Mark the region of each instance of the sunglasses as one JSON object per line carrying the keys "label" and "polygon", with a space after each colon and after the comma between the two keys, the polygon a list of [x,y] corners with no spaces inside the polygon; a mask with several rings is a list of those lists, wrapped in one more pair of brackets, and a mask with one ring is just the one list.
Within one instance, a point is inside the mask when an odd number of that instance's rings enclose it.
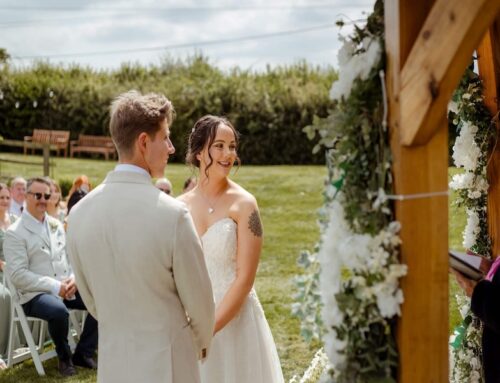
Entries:
{"label": "sunglasses", "polygon": [[31,192],[27,192],[27,194],[30,194],[34,196],[36,200],[41,200],[43,196],[46,201],[50,199],[51,195],[50,193],[44,193],[34,192],[36,193]]}
{"label": "sunglasses", "polygon": [[171,190],[167,189],[161,189],[160,187],[160,190],[169,195],[171,194]]}

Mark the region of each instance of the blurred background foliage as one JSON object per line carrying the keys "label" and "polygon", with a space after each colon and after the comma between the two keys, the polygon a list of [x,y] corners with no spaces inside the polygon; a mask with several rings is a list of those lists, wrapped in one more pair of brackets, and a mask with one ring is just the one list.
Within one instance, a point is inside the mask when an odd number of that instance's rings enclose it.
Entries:
{"label": "blurred background foliage", "polygon": [[71,139],[76,139],[79,134],[108,135],[108,109],[111,101],[119,94],[131,89],[136,89],[142,92],[155,92],[162,93],[172,100],[176,111],[176,119],[172,128],[172,137],[176,149],[175,162],[183,162],[187,137],[196,120],[206,114],[226,115],[242,134],[239,154],[244,164],[324,164],[324,154],[312,154],[314,142],[307,139],[302,129],[313,122],[314,116],[325,117],[332,105],[328,95],[332,82],[337,78],[333,68],[315,67],[305,62],[298,62],[292,66],[269,68],[261,73],[235,68],[229,71],[223,71],[211,64],[208,58],[198,54],[183,60],[166,57],[162,59],[161,64],[147,67],[128,63],[115,70],[99,71],[77,65],[65,67],[39,62],[30,67],[15,68],[8,65],[8,53],[4,52],[7,58],[0,67],[0,137],[22,140],[24,135],[31,135],[34,128],[61,130],[71,130]]}

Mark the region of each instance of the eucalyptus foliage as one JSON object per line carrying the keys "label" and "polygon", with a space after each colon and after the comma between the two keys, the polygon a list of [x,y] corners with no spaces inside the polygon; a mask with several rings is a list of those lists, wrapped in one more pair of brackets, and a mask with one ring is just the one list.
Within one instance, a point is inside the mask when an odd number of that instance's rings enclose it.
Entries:
{"label": "eucalyptus foliage", "polygon": [[[456,166],[463,169],[463,173],[455,175],[449,186],[458,193],[454,203],[466,210],[468,216],[466,228],[464,230],[464,247],[487,258],[491,258],[492,244],[488,231],[487,200],[488,195],[487,166],[490,154],[497,138],[496,133],[495,121],[484,103],[483,87],[480,78],[473,70],[473,63],[466,70],[453,96],[449,111],[449,120],[456,128],[458,135],[453,148],[453,157]],[[472,312],[470,308],[470,298],[462,294],[456,296],[458,306],[464,321],[455,330],[450,342],[451,348],[450,352],[451,362],[450,381],[454,383],[472,382],[479,383],[484,382],[484,377],[482,369],[482,347],[481,342],[482,326],[481,322]]]}
{"label": "eucalyptus foliage", "polygon": [[[388,134],[384,116],[383,77],[381,73],[385,69],[383,1],[377,1],[365,27],[356,27],[354,33],[345,39],[339,54],[340,69],[338,83],[334,83],[331,92],[334,104],[327,118],[316,118],[313,124],[304,129],[310,139],[317,141],[314,151],[325,150],[329,175],[325,192],[325,204],[320,213],[321,239],[315,253],[303,253],[298,262],[306,268],[306,273],[297,279],[298,292],[293,312],[302,319],[302,332],[308,337],[322,337],[332,366],[331,380],[338,383],[394,382],[398,363],[398,354],[394,337],[395,323],[403,298],[398,284],[399,278],[406,273],[406,266],[399,264],[398,255],[400,240],[398,236],[399,224],[395,222],[392,204],[387,196],[392,194],[391,157]],[[322,317],[314,319],[320,312]]]}

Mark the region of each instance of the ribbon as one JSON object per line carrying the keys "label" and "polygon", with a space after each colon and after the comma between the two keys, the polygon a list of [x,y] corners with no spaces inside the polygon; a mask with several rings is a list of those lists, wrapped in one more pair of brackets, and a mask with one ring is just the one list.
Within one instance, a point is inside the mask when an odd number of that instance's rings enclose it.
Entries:
{"label": "ribbon", "polygon": [[452,341],[450,341],[450,345],[452,346],[454,350],[459,350],[463,345],[465,341],[467,330],[469,326],[472,322],[472,317],[471,315],[467,315],[464,319],[461,324],[454,329],[454,337]]}

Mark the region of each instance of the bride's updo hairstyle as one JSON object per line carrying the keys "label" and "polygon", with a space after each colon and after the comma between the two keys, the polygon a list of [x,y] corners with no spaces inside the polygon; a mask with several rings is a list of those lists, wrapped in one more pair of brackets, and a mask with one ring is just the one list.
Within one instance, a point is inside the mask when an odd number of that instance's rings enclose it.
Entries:
{"label": "bride's updo hairstyle", "polygon": [[[206,147],[210,147],[213,143],[217,134],[217,130],[220,125],[226,125],[234,132],[236,147],[238,147],[239,141],[239,134],[229,120],[224,117],[210,115],[206,115],[199,119],[194,126],[189,137],[186,158],[186,163],[197,168],[200,168],[200,161],[195,157]],[[209,151],[208,153],[210,160],[205,169],[205,173],[208,178],[208,168],[214,163]],[[237,155],[236,162],[239,166],[240,160]]]}

